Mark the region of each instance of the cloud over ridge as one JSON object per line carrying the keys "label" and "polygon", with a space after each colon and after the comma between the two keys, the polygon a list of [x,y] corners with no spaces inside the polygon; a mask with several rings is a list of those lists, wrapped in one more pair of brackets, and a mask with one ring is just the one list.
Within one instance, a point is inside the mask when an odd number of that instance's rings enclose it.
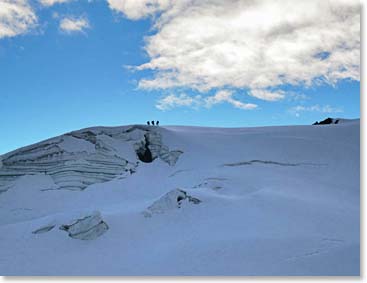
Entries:
{"label": "cloud over ridge", "polygon": [[334,113],[332,114],[338,113],[342,113],[343,111],[343,109],[341,108],[333,107],[329,105],[319,106],[321,105],[318,104],[309,106],[298,105],[293,107],[289,109],[289,112],[294,114],[295,116],[299,117],[301,112],[312,112],[327,113],[329,114]]}
{"label": "cloud over ridge", "polygon": [[244,110],[251,110],[257,108],[257,105],[252,103],[246,103],[236,99],[233,97],[234,95],[233,91],[227,90],[218,90],[214,95],[210,96],[204,97],[200,95],[190,96],[184,93],[178,94],[180,95],[171,94],[159,99],[155,107],[160,110],[170,110],[174,108],[181,107],[185,107],[198,108],[203,107],[210,108],[218,104],[227,103],[231,105],[236,108]]}

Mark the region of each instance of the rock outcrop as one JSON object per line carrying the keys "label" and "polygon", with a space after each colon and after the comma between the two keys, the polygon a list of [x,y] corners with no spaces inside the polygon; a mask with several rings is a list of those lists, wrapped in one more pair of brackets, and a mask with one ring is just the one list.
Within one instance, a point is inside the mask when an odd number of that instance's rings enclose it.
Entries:
{"label": "rock outcrop", "polygon": [[337,124],[339,123],[339,119],[327,118],[326,119],[319,122],[317,121],[311,125],[324,125],[333,124]]}

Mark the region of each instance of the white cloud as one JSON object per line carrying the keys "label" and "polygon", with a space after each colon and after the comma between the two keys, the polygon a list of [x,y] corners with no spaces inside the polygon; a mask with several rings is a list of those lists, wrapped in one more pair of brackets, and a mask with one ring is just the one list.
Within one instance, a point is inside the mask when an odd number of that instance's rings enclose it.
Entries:
{"label": "white cloud", "polygon": [[165,89],[179,87],[187,87],[204,92],[216,88],[249,89],[248,94],[264,100],[280,100],[286,95],[278,90],[284,85],[293,85],[310,86],[321,83],[334,84],[343,79],[360,80],[360,4],[358,0],[334,0],[330,1],[310,0],[305,1],[283,0],[186,0],[179,1],[167,0],[107,0],[111,8],[122,13],[127,17],[134,20],[154,15],[153,20],[156,33],[146,38],[146,51],[150,59],[147,63],[137,67],[138,70],[153,70],[156,75],[140,80],[139,87],[147,89]]}
{"label": "white cloud", "polygon": [[192,96],[185,94],[176,95],[172,94],[165,97],[161,99],[157,102],[156,107],[161,110],[169,110],[178,107],[193,107],[191,108],[205,107],[210,108],[215,105],[223,103],[228,103],[237,108],[247,110],[256,109],[257,105],[250,103],[244,103],[240,101],[233,98],[233,92],[226,90],[220,90],[213,96],[205,97],[205,98],[200,95]]}
{"label": "white cloud", "polygon": [[288,92],[287,93],[288,99],[291,101],[301,101],[309,99],[310,98],[306,95],[302,93],[292,92],[294,91],[290,91]]}
{"label": "white cloud", "polygon": [[257,106],[256,104],[248,103],[244,103],[240,101],[233,98],[233,92],[226,90],[220,90],[213,96],[209,97],[205,99],[206,105],[208,107],[210,107],[216,104],[220,104],[221,103],[226,102],[232,105],[237,108],[242,109],[248,110],[256,108]]}
{"label": "white cloud", "polygon": [[86,29],[90,27],[89,23],[87,19],[83,17],[78,18],[64,17],[60,22],[60,29],[65,32],[67,33],[71,33],[82,32]]}
{"label": "white cloud", "polygon": [[249,93],[249,95],[263,100],[272,101],[280,100],[284,98],[285,96],[284,91],[279,90],[277,91],[270,91],[263,89],[252,89]]}
{"label": "white cloud", "polygon": [[37,17],[34,11],[31,7],[26,0],[0,0],[0,38],[7,37],[11,37],[25,33],[37,25]]}
{"label": "white cloud", "polygon": [[176,95],[172,94],[161,99],[157,102],[156,107],[160,110],[169,110],[175,108],[184,106],[188,107],[192,107],[196,106],[201,103],[200,102],[201,98],[200,96],[195,97],[191,97],[185,94]]}
{"label": "white cloud", "polygon": [[135,20],[149,16],[166,9],[170,6],[170,0],[107,0],[110,8],[118,12],[122,13],[127,17]]}
{"label": "white cloud", "polygon": [[305,106],[299,105],[291,108],[289,111],[290,112],[294,114],[298,117],[298,115],[299,117],[301,112],[310,112],[329,113],[339,113],[343,112],[343,109],[335,107],[331,107],[330,105],[321,106],[317,104],[315,105],[309,106]]}
{"label": "white cloud", "polygon": [[74,0],[39,0],[40,3],[44,6],[52,6],[56,4],[65,3],[73,1]]}

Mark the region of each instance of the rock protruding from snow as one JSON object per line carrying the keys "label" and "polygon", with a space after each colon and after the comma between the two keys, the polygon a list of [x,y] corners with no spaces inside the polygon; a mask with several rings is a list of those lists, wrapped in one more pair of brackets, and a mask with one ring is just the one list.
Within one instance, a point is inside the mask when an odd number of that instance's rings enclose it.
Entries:
{"label": "rock protruding from snow", "polygon": [[169,150],[168,146],[164,145],[162,140],[162,136],[160,132],[156,130],[151,130],[144,134],[144,139],[141,140],[134,145],[137,154],[139,159],[143,162],[148,163],[152,162],[156,159],[159,158],[171,166],[175,165],[179,157],[183,152],[179,150],[175,150],[171,151]]}
{"label": "rock protruding from snow", "polygon": [[150,217],[154,214],[161,214],[167,211],[176,209],[181,208],[181,207],[183,203],[187,203],[198,204],[202,201],[198,199],[187,194],[187,192],[178,188],[167,193],[161,197],[151,205],[148,207],[146,211],[144,211],[144,216],[149,217]]}
{"label": "rock protruding from snow", "polygon": [[336,119],[332,118],[328,117],[330,118],[326,118],[326,119],[319,122],[317,120],[314,124],[313,122],[313,125],[323,125],[334,124],[338,124],[340,121],[340,119]]}
{"label": "rock protruding from snow", "polygon": [[62,230],[67,231],[70,237],[75,239],[86,240],[92,240],[97,238],[106,232],[109,228],[107,224],[103,220],[99,212],[94,212],[94,213],[83,218],[75,220],[72,224],[67,225],[63,225],[58,229]]}

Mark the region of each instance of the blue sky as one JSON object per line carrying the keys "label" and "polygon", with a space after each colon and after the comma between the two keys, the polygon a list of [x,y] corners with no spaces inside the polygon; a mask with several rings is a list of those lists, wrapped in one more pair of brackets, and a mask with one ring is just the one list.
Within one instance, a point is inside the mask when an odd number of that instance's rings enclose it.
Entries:
{"label": "blue sky", "polygon": [[[358,118],[360,114],[359,51],[359,8],[336,6],[343,13],[341,18],[332,14],[325,14],[326,22],[310,26],[308,31],[296,30],[290,41],[277,30],[277,40],[271,40],[269,35],[262,35],[264,30],[274,31],[274,23],[283,27],[277,14],[271,15],[273,20],[268,26],[254,20],[268,11],[265,0],[248,13],[246,3],[236,4],[236,13],[241,8],[244,12],[229,26],[226,17],[235,18],[234,14],[215,16],[211,11],[231,11],[232,6],[222,6],[214,1],[207,8],[198,2],[195,11],[163,0],[134,2],[121,0],[98,1],[46,0],[34,1],[18,0],[11,3],[7,0],[0,0],[0,4],[8,5],[9,15],[0,15],[0,127],[1,131],[0,154],[69,131],[85,127],[101,125],[110,126],[144,123],[148,120],[160,120],[162,125],[196,125],[229,127],[307,124],[328,117]],[[19,5],[23,10],[15,15],[9,5]],[[321,38],[313,38],[308,34],[314,28]],[[313,16],[318,19],[323,11],[321,6]],[[353,23],[355,29],[340,33],[343,27],[351,28]],[[257,54],[261,48],[257,44],[265,41],[264,50]],[[300,5],[292,13],[306,9]],[[286,23],[292,26],[290,15]],[[206,22],[211,15],[210,26]],[[284,13],[279,5],[279,14]],[[18,24],[24,22],[26,27]],[[223,38],[223,22],[225,29]]]}

